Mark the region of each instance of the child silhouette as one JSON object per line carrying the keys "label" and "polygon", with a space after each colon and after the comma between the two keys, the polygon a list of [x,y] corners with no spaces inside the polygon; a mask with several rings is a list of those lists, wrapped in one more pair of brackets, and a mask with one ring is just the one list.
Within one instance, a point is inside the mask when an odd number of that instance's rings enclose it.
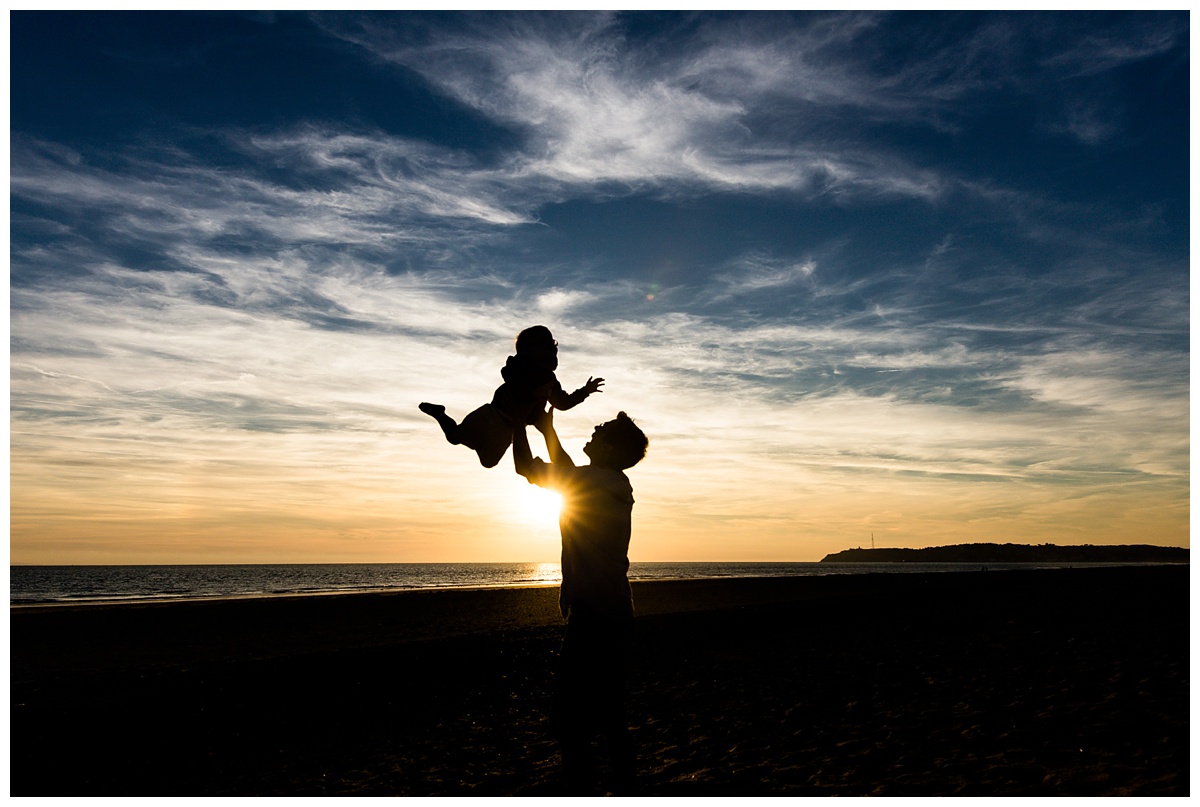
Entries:
{"label": "child silhouette", "polygon": [[471,412],[459,423],[449,416],[442,405],[422,402],[418,409],[437,420],[449,443],[465,445],[475,451],[484,468],[494,467],[505,454],[512,440],[513,430],[534,423],[546,409],[547,403],[560,410],[569,409],[579,404],[603,385],[605,379],[589,377],[588,383],[568,395],[556,378],[558,346],[549,329],[539,325],[522,330],[515,340],[516,354],[509,356],[501,372],[504,382],[495,391],[492,401]]}

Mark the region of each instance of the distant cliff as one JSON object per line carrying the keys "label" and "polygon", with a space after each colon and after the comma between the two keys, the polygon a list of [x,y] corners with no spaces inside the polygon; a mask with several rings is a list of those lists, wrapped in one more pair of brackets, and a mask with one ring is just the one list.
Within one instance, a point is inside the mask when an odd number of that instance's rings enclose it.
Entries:
{"label": "distant cliff", "polygon": [[1001,563],[1044,562],[1088,563],[1103,562],[1128,563],[1132,562],[1189,563],[1189,550],[1185,548],[1144,545],[1088,545],[1074,546],[974,543],[915,549],[906,548],[850,549],[828,555],[820,562],[839,563],[945,562],[962,563]]}

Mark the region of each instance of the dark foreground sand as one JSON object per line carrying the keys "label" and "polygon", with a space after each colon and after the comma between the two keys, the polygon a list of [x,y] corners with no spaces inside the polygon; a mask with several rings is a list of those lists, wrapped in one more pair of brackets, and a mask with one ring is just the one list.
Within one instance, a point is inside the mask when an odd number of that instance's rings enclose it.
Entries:
{"label": "dark foreground sand", "polygon": [[[1137,568],[636,583],[638,651],[631,679],[630,712],[640,752],[642,786],[647,795],[1183,795],[1189,793],[1188,567]],[[556,612],[557,588],[382,594],[82,608],[11,609],[11,795],[554,795],[558,757],[544,718],[561,625]]]}

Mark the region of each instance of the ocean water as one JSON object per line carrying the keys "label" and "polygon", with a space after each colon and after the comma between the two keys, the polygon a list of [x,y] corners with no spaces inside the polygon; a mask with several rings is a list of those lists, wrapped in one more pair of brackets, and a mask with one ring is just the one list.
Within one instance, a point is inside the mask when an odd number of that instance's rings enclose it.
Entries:
{"label": "ocean water", "polygon": [[[109,603],[240,597],[251,597],[425,589],[556,585],[562,580],[558,563],[514,563],[460,564],[312,564],[272,565],[10,566],[10,605]],[[957,571],[1002,570],[1008,568],[1060,568],[1067,564],[784,563],[729,562],[725,563],[632,563],[629,576],[631,580],[798,576],[883,573],[927,573]],[[1114,564],[1070,564],[1076,567]]]}

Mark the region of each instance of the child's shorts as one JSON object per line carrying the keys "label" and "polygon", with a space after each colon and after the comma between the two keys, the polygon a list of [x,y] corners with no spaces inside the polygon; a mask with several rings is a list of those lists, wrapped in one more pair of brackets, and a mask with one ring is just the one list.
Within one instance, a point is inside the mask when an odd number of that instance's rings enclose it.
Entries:
{"label": "child's shorts", "polygon": [[461,443],[472,449],[477,453],[480,463],[486,468],[494,467],[503,457],[512,441],[513,426],[511,420],[495,405],[488,403],[469,413],[459,425],[459,438]]}

